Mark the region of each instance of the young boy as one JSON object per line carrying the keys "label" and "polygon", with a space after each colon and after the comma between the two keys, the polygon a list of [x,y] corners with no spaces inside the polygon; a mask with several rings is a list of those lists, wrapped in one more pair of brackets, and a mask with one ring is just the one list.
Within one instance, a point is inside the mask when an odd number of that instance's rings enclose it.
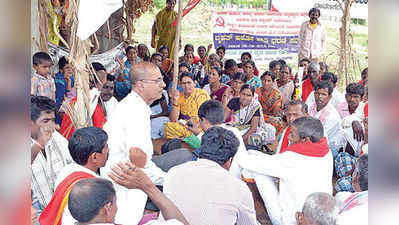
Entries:
{"label": "young boy", "polygon": [[52,64],[52,59],[47,53],[43,52],[38,52],[33,55],[33,68],[35,69],[35,73],[31,77],[31,95],[38,96],[45,96],[50,98],[55,101],[56,100],[55,95],[55,84],[54,79],[50,76],[50,71]]}

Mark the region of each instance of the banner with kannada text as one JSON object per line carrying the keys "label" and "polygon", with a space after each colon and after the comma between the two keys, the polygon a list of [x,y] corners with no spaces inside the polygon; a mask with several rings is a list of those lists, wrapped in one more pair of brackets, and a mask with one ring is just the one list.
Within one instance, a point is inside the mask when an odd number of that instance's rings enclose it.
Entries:
{"label": "banner with kannada text", "polygon": [[276,59],[284,59],[290,64],[297,64],[298,35],[302,23],[308,20],[308,13],[289,13],[273,12],[269,11],[265,12],[253,11],[222,11],[214,13],[212,21],[212,30],[215,49],[221,45],[225,46],[226,50],[225,58],[231,58],[239,62],[242,52],[250,52],[257,67],[263,71],[267,69],[269,62]]}

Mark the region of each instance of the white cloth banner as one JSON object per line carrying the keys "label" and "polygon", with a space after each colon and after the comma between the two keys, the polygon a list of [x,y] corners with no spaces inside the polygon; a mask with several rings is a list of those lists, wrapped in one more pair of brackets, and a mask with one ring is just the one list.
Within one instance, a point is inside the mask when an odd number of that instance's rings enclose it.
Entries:
{"label": "white cloth banner", "polygon": [[85,40],[94,33],[107,21],[111,14],[123,6],[123,0],[80,0],[78,15],[78,24],[77,35],[81,40]]}
{"label": "white cloth banner", "polygon": [[[126,58],[125,57],[124,50],[123,45],[124,47],[124,43],[123,42],[118,45],[112,49],[100,54],[95,55],[91,55],[89,59],[91,63],[96,62],[98,62],[102,64],[106,69],[107,73],[108,73],[115,76],[117,72],[118,72],[120,67],[116,60],[118,56],[122,59]],[[53,74],[56,74],[58,71],[58,63],[59,59],[63,56],[69,56],[70,53],[68,49],[54,45],[55,44],[48,42],[49,48],[49,53],[54,63]]]}
{"label": "white cloth banner", "polygon": [[[316,7],[321,10],[321,16],[320,20],[323,22],[337,22],[339,23],[342,16],[342,12],[340,4],[337,0],[303,0],[299,1],[295,0],[273,0],[273,6],[280,12],[304,12],[308,13],[311,8]],[[368,19],[368,0],[355,0],[352,4],[350,12],[351,18]]]}

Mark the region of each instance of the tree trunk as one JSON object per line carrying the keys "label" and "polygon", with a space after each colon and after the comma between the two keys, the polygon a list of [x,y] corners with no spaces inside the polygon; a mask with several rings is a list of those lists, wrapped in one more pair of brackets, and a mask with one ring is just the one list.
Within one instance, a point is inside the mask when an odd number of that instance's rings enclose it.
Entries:
{"label": "tree trunk", "polygon": [[341,86],[345,86],[347,85],[349,81],[348,72],[348,53],[347,49],[348,43],[348,36],[350,20],[350,8],[353,1],[354,0],[344,0],[342,23],[340,30],[340,39],[341,45],[339,57],[338,70],[338,75],[341,77],[340,82]]}

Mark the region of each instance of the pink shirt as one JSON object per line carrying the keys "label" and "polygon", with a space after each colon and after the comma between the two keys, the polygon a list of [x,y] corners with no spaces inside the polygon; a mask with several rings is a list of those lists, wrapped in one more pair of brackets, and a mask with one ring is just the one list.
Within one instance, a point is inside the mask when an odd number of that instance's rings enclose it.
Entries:
{"label": "pink shirt", "polygon": [[40,96],[45,96],[50,98],[54,100],[55,102],[55,93],[56,89],[54,80],[51,76],[47,78],[36,73],[34,73],[31,77],[31,95]]}
{"label": "pink shirt", "polygon": [[252,195],[247,185],[238,179],[229,174],[229,172],[213,161],[205,159],[198,159],[198,161],[193,161],[182,164],[172,168],[167,173],[163,187],[165,195],[175,203],[190,224],[197,225],[257,225],[256,217]]}
{"label": "pink shirt", "polygon": [[310,21],[307,21],[302,24],[299,35],[299,47],[298,51],[300,59],[301,59],[305,57],[310,59],[322,57],[325,54],[326,50],[326,34],[325,27],[320,24],[320,22],[314,30],[310,27],[309,22]]}
{"label": "pink shirt", "polygon": [[337,105],[336,108],[338,112],[340,115],[341,119],[345,118],[346,116],[350,115],[347,102],[345,102],[347,101],[343,102]]}

